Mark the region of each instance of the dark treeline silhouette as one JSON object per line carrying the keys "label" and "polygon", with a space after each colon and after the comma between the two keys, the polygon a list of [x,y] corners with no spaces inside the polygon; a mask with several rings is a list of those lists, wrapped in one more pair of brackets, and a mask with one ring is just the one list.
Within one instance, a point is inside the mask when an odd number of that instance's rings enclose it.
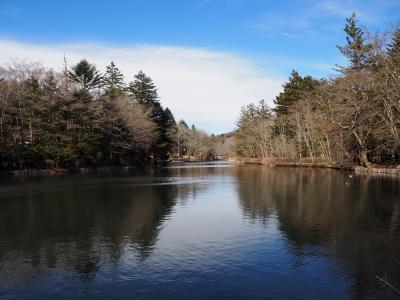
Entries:
{"label": "dark treeline silhouette", "polygon": [[283,86],[283,91],[274,99],[275,106],[272,110],[262,101],[258,104],[251,104],[243,108],[237,125],[236,140],[236,153],[245,157],[299,159],[303,158],[322,159],[333,164],[359,164],[367,167],[374,163],[379,164],[387,164],[400,163],[400,30],[372,35],[367,34],[358,24],[355,13],[348,20],[345,27],[346,45],[337,47],[348,61],[348,66],[336,66],[335,70],[340,74],[332,79],[315,79],[310,76],[302,76],[296,71],[292,72],[288,81]]}

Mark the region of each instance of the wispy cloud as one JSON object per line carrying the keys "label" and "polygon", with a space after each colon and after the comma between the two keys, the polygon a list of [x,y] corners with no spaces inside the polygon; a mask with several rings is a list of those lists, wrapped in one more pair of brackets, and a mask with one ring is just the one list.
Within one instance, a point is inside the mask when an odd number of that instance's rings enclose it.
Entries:
{"label": "wispy cloud", "polygon": [[340,1],[319,1],[316,6],[317,9],[322,13],[330,14],[330,15],[342,17],[347,17],[351,15],[354,10],[354,6],[353,9],[349,5],[350,1],[346,2]]}
{"label": "wispy cloud", "polygon": [[198,5],[201,7],[205,6],[210,3],[214,1],[215,0],[204,0]]}
{"label": "wispy cloud", "polygon": [[82,58],[86,58],[97,65],[100,69],[104,70],[106,65],[112,60],[117,64],[126,76],[126,80],[131,80],[136,72],[142,70],[150,75],[158,86],[163,105],[170,107],[176,114],[177,118],[184,118],[188,123],[207,124],[206,130],[213,132],[220,132],[231,130],[241,107],[252,101],[256,101],[263,98],[270,101],[281,89],[282,80],[274,76],[268,75],[258,69],[252,61],[229,53],[192,48],[154,45],[135,45],[131,47],[116,47],[97,44],[55,44],[49,45],[29,44],[6,40],[0,40],[0,63],[5,63],[14,58],[25,59],[42,62],[46,66],[61,69],[62,61],[65,52],[70,63],[75,63]]}
{"label": "wispy cloud", "polygon": [[307,36],[309,38],[326,38],[331,33],[337,32],[342,26],[346,17],[348,17],[355,11],[362,23],[368,25],[372,25],[384,22],[385,12],[395,9],[400,9],[400,2],[390,0],[386,1],[370,0],[350,0],[346,1],[336,0],[307,0],[305,1],[297,1],[291,2],[291,5],[287,5],[278,9],[271,9],[255,18],[250,24],[250,27],[270,36],[279,36],[291,38],[299,38]]}

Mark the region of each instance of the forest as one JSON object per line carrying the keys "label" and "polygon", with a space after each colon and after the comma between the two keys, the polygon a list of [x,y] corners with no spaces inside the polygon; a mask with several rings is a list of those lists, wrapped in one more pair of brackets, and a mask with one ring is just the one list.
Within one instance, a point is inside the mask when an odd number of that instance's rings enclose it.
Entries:
{"label": "forest", "polygon": [[258,159],[275,158],[298,161],[304,159],[325,161],[333,165],[359,165],[367,167],[374,165],[394,165],[400,163],[400,32],[398,28],[374,34],[368,33],[358,22],[354,13],[345,23],[346,42],[337,49],[347,59],[347,65],[333,67],[337,75],[330,78],[317,79],[311,76],[302,76],[294,69],[271,108],[264,100],[243,107],[233,132],[216,136],[208,134],[183,120],[176,121],[171,110],[162,106],[156,85],[151,78],[140,70],[128,83],[115,63],[111,62],[103,73],[85,59],[70,66],[65,58],[62,72],[47,69],[37,63],[11,63],[0,67],[0,170],[42,169],[63,168],[67,169],[110,166],[129,166],[147,164],[164,164],[174,160],[202,160],[225,159],[232,156]]}
{"label": "forest", "polygon": [[93,167],[126,166],[149,164],[164,164],[172,160],[206,160],[222,157],[226,147],[224,135],[220,136],[209,135],[193,125],[189,127],[184,120],[176,122],[171,110],[162,106],[158,94],[156,85],[151,78],[141,71],[135,75],[131,82],[126,83],[123,75],[113,61],[102,75],[93,63],[84,59],[70,67],[65,59],[63,72],[47,69],[36,63],[11,63],[0,68],[0,170],[45,169],[65,168],[72,169]]}
{"label": "forest", "polygon": [[295,69],[283,86],[283,90],[275,99],[273,108],[269,107],[264,100],[254,103],[242,108],[235,135],[235,150],[238,156],[253,158],[279,158],[297,161],[302,159],[326,161],[332,165],[360,165],[366,167],[377,165],[395,165],[400,163],[400,32],[398,28],[374,34],[368,33],[358,22],[354,13],[351,17],[347,18],[344,30],[346,34],[345,45],[336,47],[348,62],[346,66],[335,66],[336,76],[326,79],[317,79],[310,76],[301,76]]}

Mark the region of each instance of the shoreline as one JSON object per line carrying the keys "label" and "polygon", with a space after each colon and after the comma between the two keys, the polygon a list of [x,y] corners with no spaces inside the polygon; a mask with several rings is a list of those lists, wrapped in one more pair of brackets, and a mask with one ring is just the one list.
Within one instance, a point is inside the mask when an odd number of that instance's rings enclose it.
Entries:
{"label": "shoreline", "polygon": [[156,165],[148,164],[132,166],[117,166],[101,167],[97,167],[67,168],[34,169],[10,170],[4,170],[0,171],[0,177],[20,178],[41,177],[61,176],[72,175],[83,175],[100,173],[119,172],[127,172],[136,170],[137,171],[149,169],[156,169],[164,166],[182,163],[207,162],[211,161],[193,160],[183,160],[185,161],[171,160],[168,164],[162,165]]}
{"label": "shoreline", "polygon": [[[372,167],[365,167],[357,165],[349,165],[331,164],[326,161],[318,159],[313,160],[309,159],[295,160],[291,159],[273,158],[264,159],[254,158],[240,158],[236,157],[223,160],[215,160],[218,161],[228,161],[235,164],[242,165],[259,165],[271,167],[285,167],[308,168],[322,168],[342,170],[352,171],[361,174],[376,174],[396,176],[400,176],[400,165],[391,167],[375,165]],[[83,175],[100,173],[119,172],[126,172],[134,170],[142,170],[147,168],[143,166],[113,166],[109,167],[98,167],[86,168],[68,169],[64,168],[42,169],[28,169],[18,170],[0,171],[0,177],[8,177],[21,178],[54,176],[77,175]],[[211,161],[192,160],[172,160],[169,164],[189,163],[198,162],[209,162]],[[150,169],[155,168],[152,165]]]}
{"label": "shoreline", "polygon": [[236,164],[247,165],[255,164],[258,165],[262,165],[272,167],[292,167],[315,168],[325,168],[343,170],[353,171],[356,173],[361,173],[389,175],[400,176],[400,166],[390,167],[386,166],[382,166],[376,165],[372,167],[365,167],[357,165],[349,165],[331,164],[327,161],[315,159],[315,160],[308,159],[296,160],[285,159],[271,158],[266,159],[246,158],[232,158],[228,160]]}
{"label": "shoreline", "polygon": [[121,171],[125,172],[133,170],[140,170],[144,167],[123,166],[118,167],[101,167],[79,168],[74,168],[70,169],[64,168],[40,169],[27,169],[17,170],[1,171],[0,173],[1,177],[19,178],[42,177],[58,176],[73,175],[82,175],[100,173],[115,172],[113,171],[121,172]]}

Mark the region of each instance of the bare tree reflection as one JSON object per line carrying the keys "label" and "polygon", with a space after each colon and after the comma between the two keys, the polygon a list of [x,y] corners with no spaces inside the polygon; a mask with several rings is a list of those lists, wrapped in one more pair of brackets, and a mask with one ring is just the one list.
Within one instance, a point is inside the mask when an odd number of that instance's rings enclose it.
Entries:
{"label": "bare tree reflection", "polygon": [[[356,298],[378,296],[373,293],[381,290],[386,293],[374,276],[386,274],[398,287],[400,283],[400,265],[396,263],[400,258],[400,220],[399,216],[400,196],[400,185],[398,179],[383,177],[353,176],[341,171],[320,169],[288,168],[274,168],[246,166],[238,169],[240,204],[245,216],[264,223],[273,214],[278,218],[280,229],[287,237],[294,256],[298,258],[304,255],[313,255],[313,247],[322,247],[337,264],[344,258],[352,267],[353,283],[349,292]],[[332,274],[338,269],[332,264]],[[322,254],[320,249],[314,253]]]}

